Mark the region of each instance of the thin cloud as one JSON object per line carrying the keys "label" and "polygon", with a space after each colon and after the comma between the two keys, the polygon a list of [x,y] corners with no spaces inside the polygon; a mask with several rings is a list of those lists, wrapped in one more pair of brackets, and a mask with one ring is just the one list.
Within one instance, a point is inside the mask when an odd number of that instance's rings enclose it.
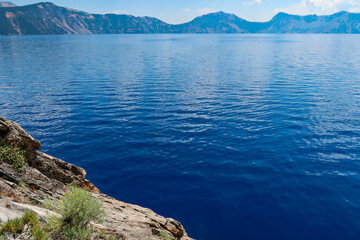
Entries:
{"label": "thin cloud", "polygon": [[130,14],[128,11],[124,10],[114,10],[112,11],[103,13],[105,14],[109,14],[107,13],[114,14]]}
{"label": "thin cloud", "polygon": [[262,4],[262,0],[253,0],[251,1],[246,1],[242,3],[245,5],[250,6],[254,5],[258,5]]}
{"label": "thin cloud", "polygon": [[198,13],[202,15],[208,14],[214,12],[215,12],[215,11],[209,8],[204,8],[202,9],[198,9]]}
{"label": "thin cloud", "polygon": [[193,11],[189,8],[182,8],[181,10],[184,12],[190,12]]}
{"label": "thin cloud", "polygon": [[341,7],[347,6],[351,6],[353,7],[348,10],[352,9],[356,9],[360,8],[360,2],[352,0],[302,0],[298,3],[285,8],[281,8],[275,9],[272,11],[275,13],[281,12],[285,12],[293,14],[298,14],[302,15],[311,14],[317,13],[315,14],[331,14],[345,9],[341,9]]}
{"label": "thin cloud", "polygon": [[353,7],[347,10],[350,12],[357,13],[359,13],[360,11],[360,6],[358,7]]}
{"label": "thin cloud", "polygon": [[315,8],[324,9],[329,9],[334,8],[342,4],[351,1],[343,0],[308,0],[309,4],[314,6]]}

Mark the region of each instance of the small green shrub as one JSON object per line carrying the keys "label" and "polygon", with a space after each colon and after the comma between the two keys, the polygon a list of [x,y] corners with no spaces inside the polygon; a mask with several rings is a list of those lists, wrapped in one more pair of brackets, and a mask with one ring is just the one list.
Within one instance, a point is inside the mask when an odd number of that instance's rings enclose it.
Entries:
{"label": "small green shrub", "polygon": [[91,221],[98,222],[102,222],[104,214],[102,209],[102,205],[100,201],[95,198],[91,196],[91,193],[80,188],[72,187],[70,191],[64,195],[61,199],[61,207],[60,212],[63,218],[64,222],[71,225],[78,226],[86,227]]}
{"label": "small green shrub", "polygon": [[47,240],[49,239],[49,235],[44,231],[44,229],[38,226],[36,227],[34,227],[31,229],[33,237],[34,240]]}
{"label": "small green shrub", "polygon": [[33,211],[26,211],[22,217],[23,218],[21,218],[24,223],[29,223],[31,225],[38,225],[39,223],[39,219],[38,221],[37,214]]}
{"label": "small green shrub", "polygon": [[21,234],[24,228],[24,224],[22,220],[18,218],[14,218],[16,219],[9,220],[6,222],[4,224],[1,228],[0,231],[0,235],[5,235],[3,234],[7,233],[15,235],[13,234]]}
{"label": "small green shrub", "polygon": [[23,169],[26,164],[26,160],[25,158],[26,152],[19,147],[15,145],[7,144],[1,144],[0,147],[0,162],[6,162],[12,165],[15,170],[19,172],[23,171]]}
{"label": "small green shrub", "polygon": [[50,215],[52,216],[47,217],[46,222],[47,220],[47,223],[45,227],[46,230],[51,233],[55,233],[60,232],[61,229],[63,224],[62,219],[54,215]]}
{"label": "small green shrub", "polygon": [[[61,219],[55,216],[52,216],[47,219],[47,224],[46,229],[53,234],[57,234],[61,233],[66,240],[86,240],[90,239],[93,233],[93,229],[89,226],[91,222],[102,222],[104,214],[101,202],[95,198],[91,196],[91,193],[80,188],[71,187],[69,192],[68,192],[60,199],[59,203],[56,203],[56,208],[61,215]],[[49,203],[45,203],[48,207],[53,208]]]}
{"label": "small green shrub", "polygon": [[91,238],[93,231],[91,228],[87,228],[79,224],[80,225],[75,225],[71,224],[64,227],[63,232],[64,238],[67,240],[87,240],[91,239]]}
{"label": "small green shrub", "polygon": [[43,229],[39,224],[39,220],[36,213],[32,211],[26,211],[22,217],[11,220],[9,220],[1,227],[0,231],[0,235],[2,236],[7,233],[13,235],[22,233],[26,224],[30,225],[30,230],[33,236],[33,240],[48,240],[49,236],[45,233]]}
{"label": "small green shrub", "polygon": [[99,234],[98,232],[97,238],[100,239],[106,239],[106,234],[104,232],[100,232]]}
{"label": "small green shrub", "polygon": [[163,231],[159,231],[157,235],[159,236],[161,240],[172,240],[172,239],[167,233]]}

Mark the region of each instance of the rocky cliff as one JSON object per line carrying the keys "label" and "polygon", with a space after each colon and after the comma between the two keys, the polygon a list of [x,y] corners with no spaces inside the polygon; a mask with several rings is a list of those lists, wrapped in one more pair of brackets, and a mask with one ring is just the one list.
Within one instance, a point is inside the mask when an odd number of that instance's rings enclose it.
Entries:
{"label": "rocky cliff", "polygon": [[119,239],[162,239],[158,233],[165,233],[172,239],[186,240],[190,239],[180,223],[170,218],[166,218],[158,215],[149,209],[119,201],[104,194],[85,178],[86,174],[85,170],[81,168],[58,159],[38,151],[41,146],[39,142],[28,134],[19,125],[14,122],[0,118],[0,144],[12,144],[18,146],[26,152],[26,164],[22,171],[16,171],[12,165],[0,160],[0,223],[20,216],[27,210],[33,210],[44,220],[48,215],[55,214],[44,208],[44,202],[50,200],[54,200],[64,195],[65,192],[69,190],[69,184],[74,184],[77,186],[92,192],[93,196],[101,201],[104,207],[105,213],[105,221],[101,225],[97,224],[94,226],[97,231],[115,236]]}

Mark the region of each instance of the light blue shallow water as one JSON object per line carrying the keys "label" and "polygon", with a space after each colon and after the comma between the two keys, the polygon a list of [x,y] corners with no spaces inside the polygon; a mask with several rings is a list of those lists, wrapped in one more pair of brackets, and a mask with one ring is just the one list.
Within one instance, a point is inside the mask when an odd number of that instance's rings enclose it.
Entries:
{"label": "light blue shallow water", "polygon": [[360,36],[356,35],[100,35],[96,36],[60,36],[0,37],[0,115],[18,122],[31,134],[42,142],[43,151],[83,167],[87,170],[89,179],[106,193],[125,201],[148,207],[161,214],[179,220],[191,236],[200,240],[227,239],[359,239],[360,232]]}

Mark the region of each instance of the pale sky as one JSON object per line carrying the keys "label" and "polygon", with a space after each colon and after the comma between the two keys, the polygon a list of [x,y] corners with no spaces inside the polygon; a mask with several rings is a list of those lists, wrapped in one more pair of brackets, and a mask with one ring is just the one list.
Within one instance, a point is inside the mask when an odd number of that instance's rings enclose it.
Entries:
{"label": "pale sky", "polygon": [[[360,0],[50,0],[55,4],[80,10],[93,13],[121,13],[139,16],[149,16],[158,18],[166,22],[175,24],[187,22],[200,15],[212,12],[221,11],[233,13],[242,18],[253,21],[266,21],[271,19],[277,12],[281,11],[294,14],[331,14],[343,10],[353,12],[360,12]],[[12,2],[18,5],[24,5],[39,2],[32,0],[13,0]]]}

